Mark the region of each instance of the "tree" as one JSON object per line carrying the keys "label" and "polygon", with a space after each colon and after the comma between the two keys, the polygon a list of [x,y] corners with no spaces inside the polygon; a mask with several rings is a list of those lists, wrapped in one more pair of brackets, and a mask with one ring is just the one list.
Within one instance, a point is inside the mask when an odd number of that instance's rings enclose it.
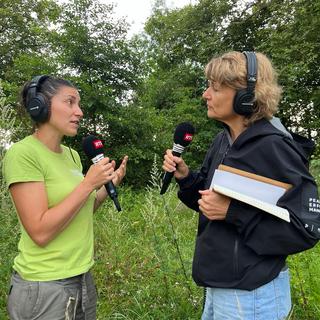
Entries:
{"label": "tree", "polygon": [[285,0],[281,5],[277,2],[275,2],[273,11],[278,14],[277,24],[272,19],[269,23],[269,29],[271,29],[271,23],[274,30],[271,34],[270,41],[273,60],[280,66],[280,77],[284,91],[284,98],[281,105],[281,113],[288,126],[311,137],[317,134],[316,138],[319,143],[320,113],[320,69],[319,64],[320,40],[320,36],[318,31],[320,27],[320,21],[317,13],[320,13],[320,1],[308,1],[302,0],[296,1]]}
{"label": "tree", "polygon": [[265,0],[263,1],[254,1],[251,5],[251,10],[247,10],[240,19],[233,19],[229,25],[226,39],[230,42],[242,42],[241,37],[250,39],[251,47],[261,51],[270,56],[279,73],[279,80],[283,88],[283,98],[280,104],[279,115],[286,126],[309,137],[315,137],[319,142],[319,119],[320,113],[319,102],[319,89],[320,69],[318,65],[320,44],[319,30],[320,24],[317,13],[320,13],[320,1],[294,0]]}
{"label": "tree", "polygon": [[146,109],[154,108],[167,119],[166,129],[169,133],[167,147],[171,147],[173,130],[179,122],[188,121],[192,122],[196,129],[195,139],[189,148],[193,156],[183,155],[191,166],[196,167],[200,165],[207,149],[213,137],[221,127],[215,122],[207,121],[205,104],[201,98],[202,94],[206,87],[206,83],[203,70],[205,65],[213,55],[224,50],[225,46],[222,41],[223,33],[222,25],[224,20],[228,18],[236,1],[203,0],[194,6],[189,5],[181,9],[171,10],[166,9],[155,10],[145,26],[148,42],[145,50],[149,52],[148,61],[151,72],[144,82],[137,91],[137,102]]}
{"label": "tree", "polygon": [[59,7],[54,1],[48,0],[31,0],[27,1],[21,0],[1,0],[0,17],[0,78],[4,77],[6,72],[12,68],[14,64],[14,60],[21,55],[32,55],[35,53],[41,53],[46,47],[46,37],[48,33],[48,27],[56,18],[59,13]]}
{"label": "tree", "polygon": [[320,1],[292,0],[281,1],[277,0],[234,1],[216,1],[200,0],[195,6],[187,6],[178,10],[159,10],[155,12],[146,25],[145,29],[150,38],[150,59],[153,63],[153,72],[144,84],[143,93],[139,95],[141,101],[162,110],[168,114],[179,105],[183,96],[192,100],[200,97],[201,91],[204,87],[201,83],[203,66],[212,56],[231,50],[255,50],[264,52],[271,58],[280,75],[279,79],[284,91],[279,114],[285,124],[291,129],[301,132],[309,137],[318,134],[320,109],[319,104],[319,68],[317,63],[319,56],[319,19],[316,13],[320,12]]}
{"label": "tree", "polygon": [[[124,123],[123,119],[130,116],[130,112],[136,111],[129,107],[131,93],[136,87],[140,80],[140,75],[143,69],[140,58],[141,54],[136,48],[136,41],[130,41],[126,38],[127,24],[124,20],[114,20],[113,15],[113,6],[103,4],[95,0],[74,0],[64,7],[59,20],[59,25],[54,40],[55,51],[60,65],[60,72],[64,77],[71,78],[80,90],[82,107],[84,112],[84,118],[78,137],[69,142],[79,150],[81,137],[91,133],[99,135],[107,142],[107,146],[112,150],[123,150],[128,145],[123,135],[132,130],[130,122]],[[119,151],[112,155],[118,156]],[[122,123],[127,126],[122,128]]]}

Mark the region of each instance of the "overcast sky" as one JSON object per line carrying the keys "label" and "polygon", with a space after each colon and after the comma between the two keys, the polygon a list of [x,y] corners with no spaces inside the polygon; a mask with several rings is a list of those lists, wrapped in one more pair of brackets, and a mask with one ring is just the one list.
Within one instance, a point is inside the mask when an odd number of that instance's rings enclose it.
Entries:
{"label": "overcast sky", "polygon": [[[151,9],[154,2],[153,0],[100,0],[101,2],[106,3],[114,3],[116,7],[115,8],[115,13],[121,17],[125,17],[128,22],[130,23],[131,27],[130,31],[127,33],[130,35],[141,32],[143,28],[144,23],[151,13]],[[193,4],[197,2],[197,0],[166,0],[166,4],[168,8],[180,8],[188,4]]]}

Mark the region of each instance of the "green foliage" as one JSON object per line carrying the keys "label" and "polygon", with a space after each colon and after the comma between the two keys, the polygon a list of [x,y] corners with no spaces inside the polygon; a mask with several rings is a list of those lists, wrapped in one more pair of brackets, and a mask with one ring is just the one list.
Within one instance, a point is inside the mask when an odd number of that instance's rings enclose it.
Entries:
{"label": "green foliage", "polygon": [[320,160],[318,157],[317,159],[313,159],[310,164],[310,171],[313,175],[316,181],[318,186],[320,185]]}
{"label": "green foliage", "polygon": [[[9,283],[12,270],[13,259],[18,254],[17,246],[17,242],[20,235],[20,231],[18,225],[18,221],[13,207],[10,203],[9,197],[7,195],[7,201],[5,205],[3,203],[0,209],[0,227],[1,231],[0,236],[0,250],[1,254],[0,259],[0,319],[7,319],[6,312],[6,302],[7,296],[9,289]],[[5,191],[2,186],[1,193]]]}
{"label": "green foliage", "polygon": [[[292,0],[280,1],[276,0],[266,1],[217,1],[200,0],[197,4],[174,10],[156,10],[145,26],[146,31],[150,38],[148,47],[150,55],[149,61],[153,61],[153,71],[144,83],[142,91],[138,95],[142,103],[159,109],[170,117],[174,111],[181,102],[192,105],[194,99],[199,99],[202,91],[203,67],[212,56],[231,50],[260,50],[270,56],[276,67],[279,71],[280,81],[284,89],[283,99],[280,105],[279,114],[286,126],[309,137],[314,137],[319,143],[319,80],[319,69],[316,64],[319,59],[319,19],[316,13],[320,11],[320,1]],[[208,136],[212,126],[201,127],[201,131]],[[199,140],[200,146],[207,146],[208,141]],[[198,114],[194,116],[198,124],[202,115]],[[317,143],[316,155],[319,154],[319,144]],[[195,162],[199,165],[199,159]]]}
{"label": "green foliage", "polygon": [[[122,99],[125,92],[133,88],[139,80],[139,57],[132,52],[129,41],[125,38],[128,26],[124,20],[114,20],[112,17],[113,9],[112,5],[106,5],[94,0],[73,0],[63,8],[62,13],[59,18],[60,27],[57,31],[54,41],[58,58],[62,64],[62,68],[67,68],[76,73],[76,78],[80,78],[79,84],[81,89],[81,83],[89,85],[92,93],[103,95],[110,92],[113,102],[117,99]],[[96,106],[92,109],[89,105],[89,111],[104,111],[102,107]]]}
{"label": "green foliage", "polygon": [[20,131],[21,135],[13,136],[13,139],[18,139],[28,131],[29,122],[25,120],[20,112],[16,109],[19,99],[19,94],[20,88],[25,81],[37,74],[52,73],[56,73],[57,65],[51,54],[50,37],[50,28],[59,14],[59,6],[55,1],[49,0],[32,0],[28,1],[20,0],[2,0],[0,11],[0,78],[4,91],[7,97],[7,104],[15,108],[15,112],[18,120],[16,125],[21,127]]}
{"label": "green foliage", "polygon": [[46,34],[48,26],[54,20],[58,13],[58,6],[54,1],[48,0],[31,0],[27,1],[19,0],[1,0],[0,17],[0,74],[0,78],[4,77],[5,73],[14,67],[14,60],[22,54],[37,52],[46,47]]}
{"label": "green foliage", "polygon": [[[298,131],[309,137],[317,135],[316,141],[319,142],[319,118],[320,114],[319,85],[320,74],[318,65],[320,45],[320,41],[318,30],[320,26],[318,15],[320,11],[320,1],[314,1],[298,0],[300,1],[287,0],[285,1],[271,1],[264,6],[269,13],[263,30],[258,32],[264,34],[270,39],[259,45],[262,50],[270,54],[274,63],[278,66],[280,78],[284,91],[283,99],[280,108],[281,116],[286,125],[296,131]],[[263,7],[257,4],[258,9]]]}
{"label": "green foliage", "polygon": [[13,111],[7,103],[7,99],[3,92],[2,88],[2,84],[0,80],[0,161],[0,196],[1,206],[5,206],[8,200],[7,192],[4,192],[5,188],[5,183],[3,179],[2,172],[2,167],[3,163],[2,160],[11,140],[10,137],[20,128],[15,126],[15,117]]}
{"label": "green foliage", "polygon": [[[177,200],[175,187],[172,183],[164,197],[159,195],[160,185],[160,173],[155,159],[148,188],[139,192],[127,187],[119,187],[119,198],[123,211],[120,213],[115,210],[111,202],[107,202],[95,215],[95,263],[93,270],[98,290],[98,320],[112,319],[200,319],[202,307],[203,291],[193,283],[191,276],[191,268],[195,237],[197,230],[197,214],[184,206]],[[310,250],[290,257],[288,261],[291,272],[291,285],[294,310],[291,320],[314,320],[320,317],[318,303],[320,296],[319,245]],[[6,319],[5,303],[13,259],[17,252],[17,243],[19,236],[18,221],[12,207],[8,201],[6,207],[0,207],[0,295],[0,319]]]}
{"label": "green foliage", "polygon": [[[188,319],[199,318],[201,310],[201,291],[195,287],[190,278],[190,272],[193,242],[196,220],[192,213],[176,206],[178,202],[171,196],[165,200],[169,205],[169,214],[166,210],[159,194],[159,187],[153,187],[147,191],[138,193],[133,192],[129,189],[123,190],[124,195],[120,200],[125,210],[121,215],[105,207],[99,218],[98,235],[97,242],[95,273],[99,275],[97,286],[99,290],[99,319],[113,318],[130,319]],[[168,220],[168,213],[173,221],[175,232],[179,234],[178,241],[181,248],[183,263],[182,267],[173,239],[172,230]],[[188,234],[180,234],[181,228],[187,228],[192,232]],[[184,278],[183,267],[187,268],[188,277]]]}
{"label": "green foliage", "polygon": [[179,65],[183,65],[188,62],[195,65],[206,63],[215,53],[220,52],[225,48],[223,44],[223,21],[228,19],[229,15],[232,13],[232,9],[237,1],[213,0],[203,0],[193,6],[186,6],[183,8],[170,11],[156,11],[149,19],[145,27],[146,31],[151,38],[150,44],[155,61],[160,69],[171,69]]}
{"label": "green foliage", "polygon": [[[257,49],[268,54],[277,68],[284,91],[279,114],[287,127],[319,140],[319,82],[320,76],[317,62],[319,58],[319,21],[317,14],[320,10],[320,1],[294,0],[243,1],[237,0],[200,0],[196,4],[173,10],[166,9],[165,1],[154,1],[153,13],[145,25],[145,34],[128,40],[126,36],[128,25],[125,20],[114,19],[113,5],[103,4],[97,0],[71,0],[63,4],[56,1],[40,1],[4,0],[0,12],[0,39],[2,45],[0,49],[0,73],[9,106],[18,107],[19,89],[24,82],[37,74],[53,74],[71,79],[79,88],[85,117],[78,138],[65,140],[77,150],[81,151],[81,137],[91,133],[101,136],[106,141],[107,151],[118,161],[127,153],[135,166],[134,171],[128,173],[127,183],[139,188],[146,183],[154,152],[160,157],[166,149],[171,147],[173,130],[180,121],[191,121],[196,128],[197,133],[188,153],[184,155],[192,167],[199,167],[212,138],[221,127],[215,122],[207,121],[205,109],[201,96],[205,88],[203,68],[212,56],[231,50]],[[21,123],[21,130],[12,139],[18,139],[30,132],[30,123],[23,113],[16,111],[17,125]],[[316,158],[319,154],[319,143],[317,143]]]}
{"label": "green foliage", "polygon": [[292,320],[298,320],[302,319],[309,320],[314,320],[320,318],[320,309],[317,302],[319,301],[320,295],[319,264],[319,247],[315,248],[299,254],[291,256],[288,260],[289,268],[290,266],[291,282],[291,289],[294,310]]}
{"label": "green foliage", "polygon": [[15,119],[12,111],[6,102],[6,98],[3,93],[1,83],[0,81],[0,132],[1,136],[0,143],[0,223],[1,227],[0,236],[0,253],[1,251],[0,260],[0,319],[5,319],[5,303],[8,290],[8,282],[11,271],[13,259],[17,252],[17,248],[16,246],[19,233],[19,229],[16,216],[10,199],[2,173],[3,158],[6,150],[7,144],[13,131],[17,130],[14,126]]}

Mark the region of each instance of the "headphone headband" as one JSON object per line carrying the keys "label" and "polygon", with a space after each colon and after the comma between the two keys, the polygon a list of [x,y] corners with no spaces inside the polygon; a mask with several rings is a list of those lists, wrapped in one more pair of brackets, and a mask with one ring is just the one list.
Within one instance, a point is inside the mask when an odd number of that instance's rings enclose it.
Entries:
{"label": "headphone headband", "polygon": [[31,81],[28,87],[27,98],[27,104],[28,102],[28,101],[37,95],[37,91],[43,81],[44,81],[50,76],[45,75],[41,75],[39,76],[35,76]]}
{"label": "headphone headband", "polygon": [[251,51],[244,51],[243,54],[245,55],[247,62],[247,91],[250,93],[254,93],[255,86],[257,78],[257,61],[255,53]]}

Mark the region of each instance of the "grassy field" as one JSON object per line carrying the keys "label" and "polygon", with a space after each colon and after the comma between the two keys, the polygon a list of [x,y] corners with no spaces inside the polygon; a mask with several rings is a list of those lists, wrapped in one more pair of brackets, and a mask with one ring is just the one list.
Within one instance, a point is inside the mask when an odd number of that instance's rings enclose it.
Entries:
{"label": "grassy field", "polygon": [[[203,289],[195,286],[191,277],[191,267],[195,236],[197,227],[197,214],[188,209],[177,200],[175,192],[172,188],[161,198],[157,182],[155,178],[149,188],[143,192],[135,192],[125,187],[119,190],[121,204],[123,209],[121,213],[116,212],[109,201],[95,216],[95,248],[96,246],[94,273],[99,293],[98,314],[98,319],[200,319],[203,301]],[[292,279],[291,285],[294,305],[293,320],[315,320],[320,319],[319,301],[320,295],[320,264],[319,245],[312,250],[290,257],[289,262]],[[16,247],[19,236],[19,230],[16,217],[8,201],[3,201],[0,216],[0,319],[7,319],[5,308],[5,302],[12,261],[16,253]]]}

